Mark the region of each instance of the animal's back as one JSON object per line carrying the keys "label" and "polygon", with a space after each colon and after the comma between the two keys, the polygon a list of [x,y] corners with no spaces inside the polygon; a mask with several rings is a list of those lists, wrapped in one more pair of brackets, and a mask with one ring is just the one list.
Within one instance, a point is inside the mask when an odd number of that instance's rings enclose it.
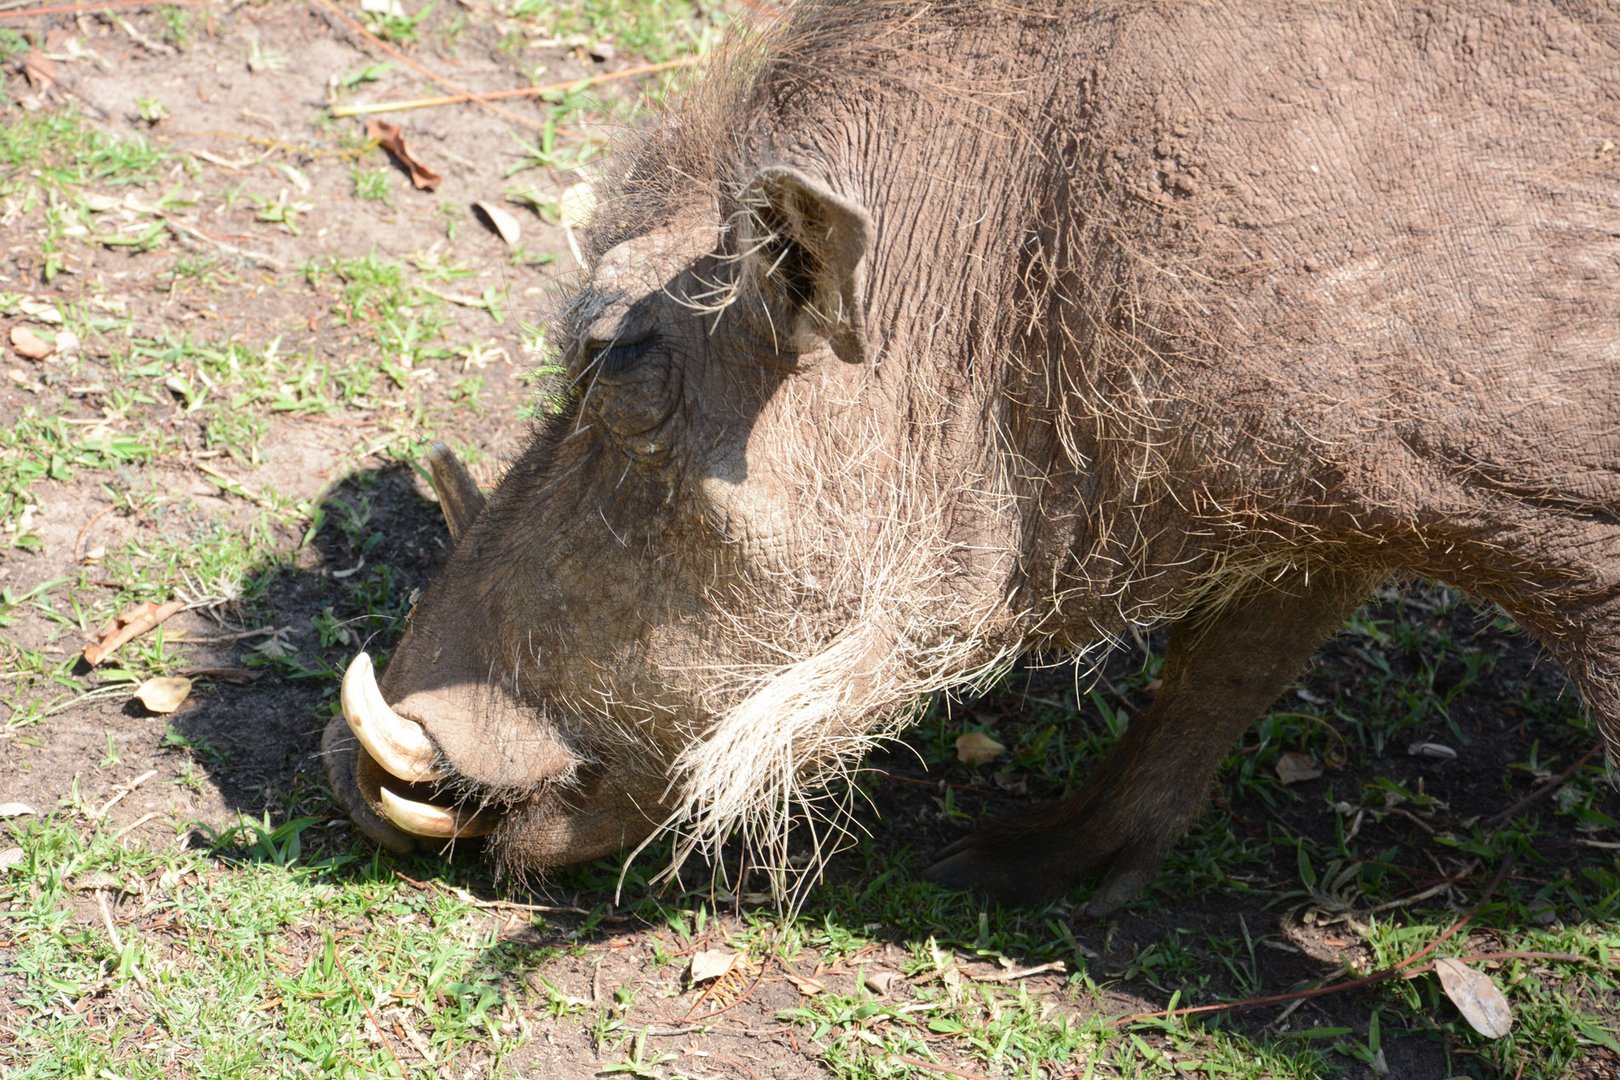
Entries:
{"label": "animal's back", "polygon": [[1201,472],[1214,504],[1237,495],[1307,529],[1348,531],[1400,549],[1414,569],[1492,591],[1500,579],[1536,573],[1620,585],[1620,9],[1573,11],[1566,5],[1468,4],[1415,11],[1384,5],[1259,5],[1146,8],[1125,21],[1094,76],[1085,110],[1106,143],[1094,176],[1104,212],[1090,229],[1130,250],[1144,268],[1134,278],[1150,295],[1134,331],[1162,355],[1188,434],[1186,467]]}

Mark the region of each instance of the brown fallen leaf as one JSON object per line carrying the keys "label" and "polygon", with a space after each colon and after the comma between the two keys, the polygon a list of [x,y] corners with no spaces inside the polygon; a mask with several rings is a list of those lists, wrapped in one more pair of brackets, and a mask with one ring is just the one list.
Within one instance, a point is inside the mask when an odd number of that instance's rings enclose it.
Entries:
{"label": "brown fallen leaf", "polygon": [[30,86],[43,96],[53,87],[57,80],[55,63],[38,50],[31,50],[24,57],[21,64],[22,73]]}
{"label": "brown fallen leaf", "polygon": [[884,997],[892,996],[896,986],[906,986],[904,978],[898,971],[877,971],[868,973],[865,978],[865,984],[872,992]]}
{"label": "brown fallen leaf", "polygon": [[516,217],[502,208],[492,203],[480,200],[475,202],[474,206],[488,221],[509,248],[516,248],[521,238],[521,226]]}
{"label": "brown fallen leaf", "polygon": [[1435,961],[1435,969],[1444,991],[1473,1029],[1488,1038],[1497,1039],[1508,1035],[1512,1025],[1511,1011],[1505,998],[1489,976],[1453,958],[1443,958]]}
{"label": "brown fallen leaf", "polygon": [[723,948],[698,951],[692,958],[690,974],[691,982],[695,984],[720,977],[730,971],[737,962],[740,955],[731,950]]}
{"label": "brown fallen leaf", "polygon": [[1313,755],[1295,751],[1288,751],[1280,755],[1276,767],[1276,772],[1281,782],[1286,785],[1296,784],[1320,777],[1324,773],[1321,765]]}
{"label": "brown fallen leaf", "polygon": [[22,802],[0,803],[0,819],[37,814],[36,810],[30,805]]}
{"label": "brown fallen leaf", "polygon": [[151,630],[186,607],[185,601],[173,600],[160,605],[150,602],[130,605],[116,616],[112,625],[106,629],[97,641],[86,646],[83,652],[84,661],[94,668],[108,655],[129,641]]}
{"label": "brown fallen leaf", "polygon": [[982,732],[968,732],[958,737],[955,742],[956,753],[959,761],[972,766],[990,763],[1006,751],[1007,747]]}
{"label": "brown fallen leaf", "polygon": [[45,339],[25,325],[16,325],[11,328],[10,339],[12,347],[17,354],[29,360],[40,361],[45,359],[57,350],[55,344]]}
{"label": "brown fallen leaf", "polygon": [[803,976],[784,966],[784,974],[788,981],[799,990],[803,996],[812,996],[826,992],[827,988],[824,984],[813,978]]}
{"label": "brown fallen leaf", "polygon": [[133,695],[149,711],[160,714],[167,714],[175,711],[186,701],[193,686],[192,680],[184,677],[154,677],[143,682]]}
{"label": "brown fallen leaf", "polygon": [[412,157],[406,147],[402,127],[376,118],[371,118],[367,120],[366,131],[367,138],[374,140],[388,153],[408,169],[414,187],[419,190],[434,191],[443,179],[435,172]]}

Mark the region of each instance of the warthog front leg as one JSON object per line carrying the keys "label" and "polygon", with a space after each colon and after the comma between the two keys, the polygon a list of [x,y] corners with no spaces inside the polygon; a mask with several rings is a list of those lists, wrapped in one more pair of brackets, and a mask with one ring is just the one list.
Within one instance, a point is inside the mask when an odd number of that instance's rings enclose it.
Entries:
{"label": "warthog front leg", "polygon": [[1127,731],[1084,788],[1066,800],[997,821],[954,844],[926,873],[930,879],[954,888],[974,890],[1012,905],[1054,900],[1084,875],[1107,871],[1088,909],[1094,915],[1108,915],[1136,897],[1153,881],[1162,860],[1203,808],[1212,777],[1238,737],[1296,680],[1313,653],[1385,576],[1384,572],[1314,568],[1295,571],[1196,613],[1171,628],[1162,687],[1151,707],[1130,722]]}

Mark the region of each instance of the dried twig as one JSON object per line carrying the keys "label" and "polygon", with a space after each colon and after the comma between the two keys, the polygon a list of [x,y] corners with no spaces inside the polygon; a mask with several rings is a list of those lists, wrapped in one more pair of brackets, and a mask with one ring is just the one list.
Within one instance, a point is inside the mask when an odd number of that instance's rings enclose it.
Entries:
{"label": "dried twig", "polygon": [[[370,32],[359,22],[341,10],[330,0],[313,0],[314,4],[364,39],[369,44],[425,77],[442,88],[453,93],[475,93],[466,88],[454,83],[416,61]],[[475,102],[509,121],[537,131],[544,131],[545,123],[510,111],[488,102]]]}
{"label": "dried twig", "polygon": [[[481,909],[589,916],[594,913],[594,909],[563,905],[544,905],[494,900],[481,900],[471,895],[468,891],[457,886],[442,883],[436,884],[419,881],[395,870],[395,877],[423,891],[433,891],[438,890],[448,892],[462,902]],[[628,921],[633,917],[627,915],[607,913],[600,916],[601,920]]]}
{"label": "dried twig", "polygon": [[[107,894],[105,890],[97,889],[97,898],[102,918],[115,952],[121,956],[124,948],[121,937],[113,920],[107,900]],[[132,965],[131,969],[133,976],[142,989],[149,989],[148,980],[139,967]]]}
{"label": "dried twig", "polygon": [[379,1040],[387,1051],[402,1075],[409,1075],[382,1026],[366,998],[362,996],[346,969],[339,949],[334,945],[332,952],[335,965],[342,975],[373,1027],[377,1031]]}
{"label": "dried twig", "polygon": [[83,558],[83,545],[89,531],[100,518],[115,508],[115,504],[108,504],[91,516],[77,535],[73,547],[73,561],[78,564]]}
{"label": "dried twig", "polygon": [[142,784],[157,774],[157,770],[153,769],[146,772],[127,782],[119,792],[108,800],[93,815],[99,820],[105,819],[111,808],[131,793]]}
{"label": "dried twig", "polygon": [[1505,860],[1474,907],[1426,946],[1392,965],[1368,976],[1300,991],[1251,998],[1235,1002],[1134,1014],[1108,1020],[1107,1027],[1119,1027],[1143,1020],[1203,1014],[1289,1003],[1366,987],[1400,976],[1418,974],[1412,968],[1444,942],[1468,925],[1493,895],[1513,864],[1514,859],[1511,855]]}
{"label": "dried twig", "polygon": [[0,19],[14,19],[49,15],[117,11],[132,11],[146,8],[169,7],[193,7],[202,5],[207,0],[162,0],[158,3],[151,0],[96,0],[96,2],[63,4],[9,11],[0,11]]}
{"label": "dried twig", "polygon": [[984,1075],[904,1055],[897,1055],[893,1060],[913,1067],[963,1078],[967,1080],[985,1080]]}
{"label": "dried twig", "polygon": [[1581,768],[1605,748],[1604,740],[1599,740],[1571,765],[1557,776],[1548,781],[1501,812],[1489,818],[1483,823],[1486,828],[1494,829],[1510,820],[1518,813],[1527,806],[1562,786]]}
{"label": "dried twig", "polygon": [[329,113],[339,118],[467,103],[486,103],[492,101],[536,97],[551,93],[564,93],[608,82],[689,66],[701,59],[695,55],[668,61],[637,65],[617,71],[543,85],[484,92],[470,91],[433,97],[331,107]]}

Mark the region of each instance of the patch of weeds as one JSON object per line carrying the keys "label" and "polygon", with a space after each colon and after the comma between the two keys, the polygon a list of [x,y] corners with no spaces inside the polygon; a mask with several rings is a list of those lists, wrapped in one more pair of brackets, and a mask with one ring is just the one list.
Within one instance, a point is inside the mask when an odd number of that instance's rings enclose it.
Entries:
{"label": "patch of weeds", "polygon": [[415,14],[394,14],[386,12],[366,12],[363,17],[369,32],[386,41],[397,43],[413,43],[420,40],[421,26],[435,10],[435,3],[424,4]]}
{"label": "patch of weeds", "polygon": [[148,427],[121,431],[105,420],[87,424],[76,424],[59,414],[43,413],[30,404],[10,426],[0,430],[0,522],[7,528],[12,546],[37,546],[37,542],[22,519],[31,501],[31,485],[43,479],[62,481],[70,480],[77,469],[111,469],[147,463],[170,448],[171,437]]}
{"label": "patch of weeds", "polygon": [[164,27],[164,41],[182,51],[190,47],[195,37],[194,12],[188,8],[173,6],[165,6],[157,9],[156,13]]}
{"label": "patch of weeds", "polygon": [[552,107],[548,113],[538,137],[534,141],[516,140],[523,151],[523,156],[503,173],[508,178],[526,170],[539,168],[556,172],[575,171],[583,167],[601,150],[601,144],[592,141],[560,143],[558,133],[559,116],[565,116],[572,110],[566,105]]}
{"label": "patch of weeds", "polygon": [[274,198],[249,194],[248,199],[256,205],[255,219],[262,223],[281,225],[283,230],[293,235],[299,235],[298,219],[301,215],[313,209],[313,204],[290,199],[288,190],[284,189]]}
{"label": "patch of weeds", "polygon": [[445,348],[433,345],[448,323],[440,300],[427,290],[407,280],[403,266],[371,255],[357,258],[331,258],[322,263],[308,263],[303,270],[312,287],[321,288],[329,278],[335,278],[341,285],[340,301],[334,312],[347,324],[364,328],[384,353],[377,359],[381,369],[402,388],[409,384],[411,367],[421,361],[450,355]]}
{"label": "patch of weeds", "polygon": [[11,115],[0,127],[0,194],[22,193],[37,184],[57,191],[90,184],[115,186],[151,182],[168,155],[139,137],[115,139],[84,127],[75,111],[68,110]]}
{"label": "patch of weeds", "polygon": [[0,63],[9,62],[22,56],[30,50],[32,46],[26,37],[16,31],[6,27],[0,27]]}
{"label": "patch of weeds", "polygon": [[356,197],[362,200],[380,202],[386,205],[392,205],[393,175],[389,169],[365,169],[356,164],[351,167],[351,176]]}
{"label": "patch of weeds", "polygon": [[553,37],[583,36],[597,43],[610,43],[651,61],[661,61],[696,51],[705,46],[719,17],[719,3],[693,3],[675,0],[508,0],[505,9],[510,18],[534,22]]}
{"label": "patch of weeds", "polygon": [[138,119],[149,126],[156,126],[163,121],[169,118],[170,114],[163,102],[159,99],[154,97],[138,97],[136,101]]}
{"label": "patch of weeds", "polygon": [[247,64],[250,71],[256,74],[281,70],[287,66],[287,56],[280,51],[265,46],[256,34],[250,40]]}
{"label": "patch of weeds", "polygon": [[[8,948],[0,951],[0,1019],[9,1031],[0,1051],[0,1070],[13,1077],[188,1074],[242,1078],[266,1074],[390,1075],[400,1054],[427,1054],[429,1072],[460,1075],[474,1064],[498,1063],[527,1039],[522,996],[509,994],[527,960],[519,953],[494,949],[487,918],[445,893],[408,888],[371,856],[334,842],[323,821],[311,817],[243,819],[219,831],[200,829],[201,851],[126,847],[111,827],[80,828],[62,816],[6,823],[24,861],[0,880]],[[187,1035],[167,1042],[162,1065],[127,1016],[132,1000],[158,1029]],[[366,1036],[369,1015],[383,1022],[380,1038]],[[118,932],[109,937],[101,909]]]}
{"label": "patch of weeds", "polygon": [[542,418],[560,415],[567,409],[577,390],[567,379],[567,366],[560,362],[556,349],[547,343],[545,327],[521,322],[524,354],[538,360],[520,379],[533,392],[529,401],[518,406],[517,415],[522,419]]}

